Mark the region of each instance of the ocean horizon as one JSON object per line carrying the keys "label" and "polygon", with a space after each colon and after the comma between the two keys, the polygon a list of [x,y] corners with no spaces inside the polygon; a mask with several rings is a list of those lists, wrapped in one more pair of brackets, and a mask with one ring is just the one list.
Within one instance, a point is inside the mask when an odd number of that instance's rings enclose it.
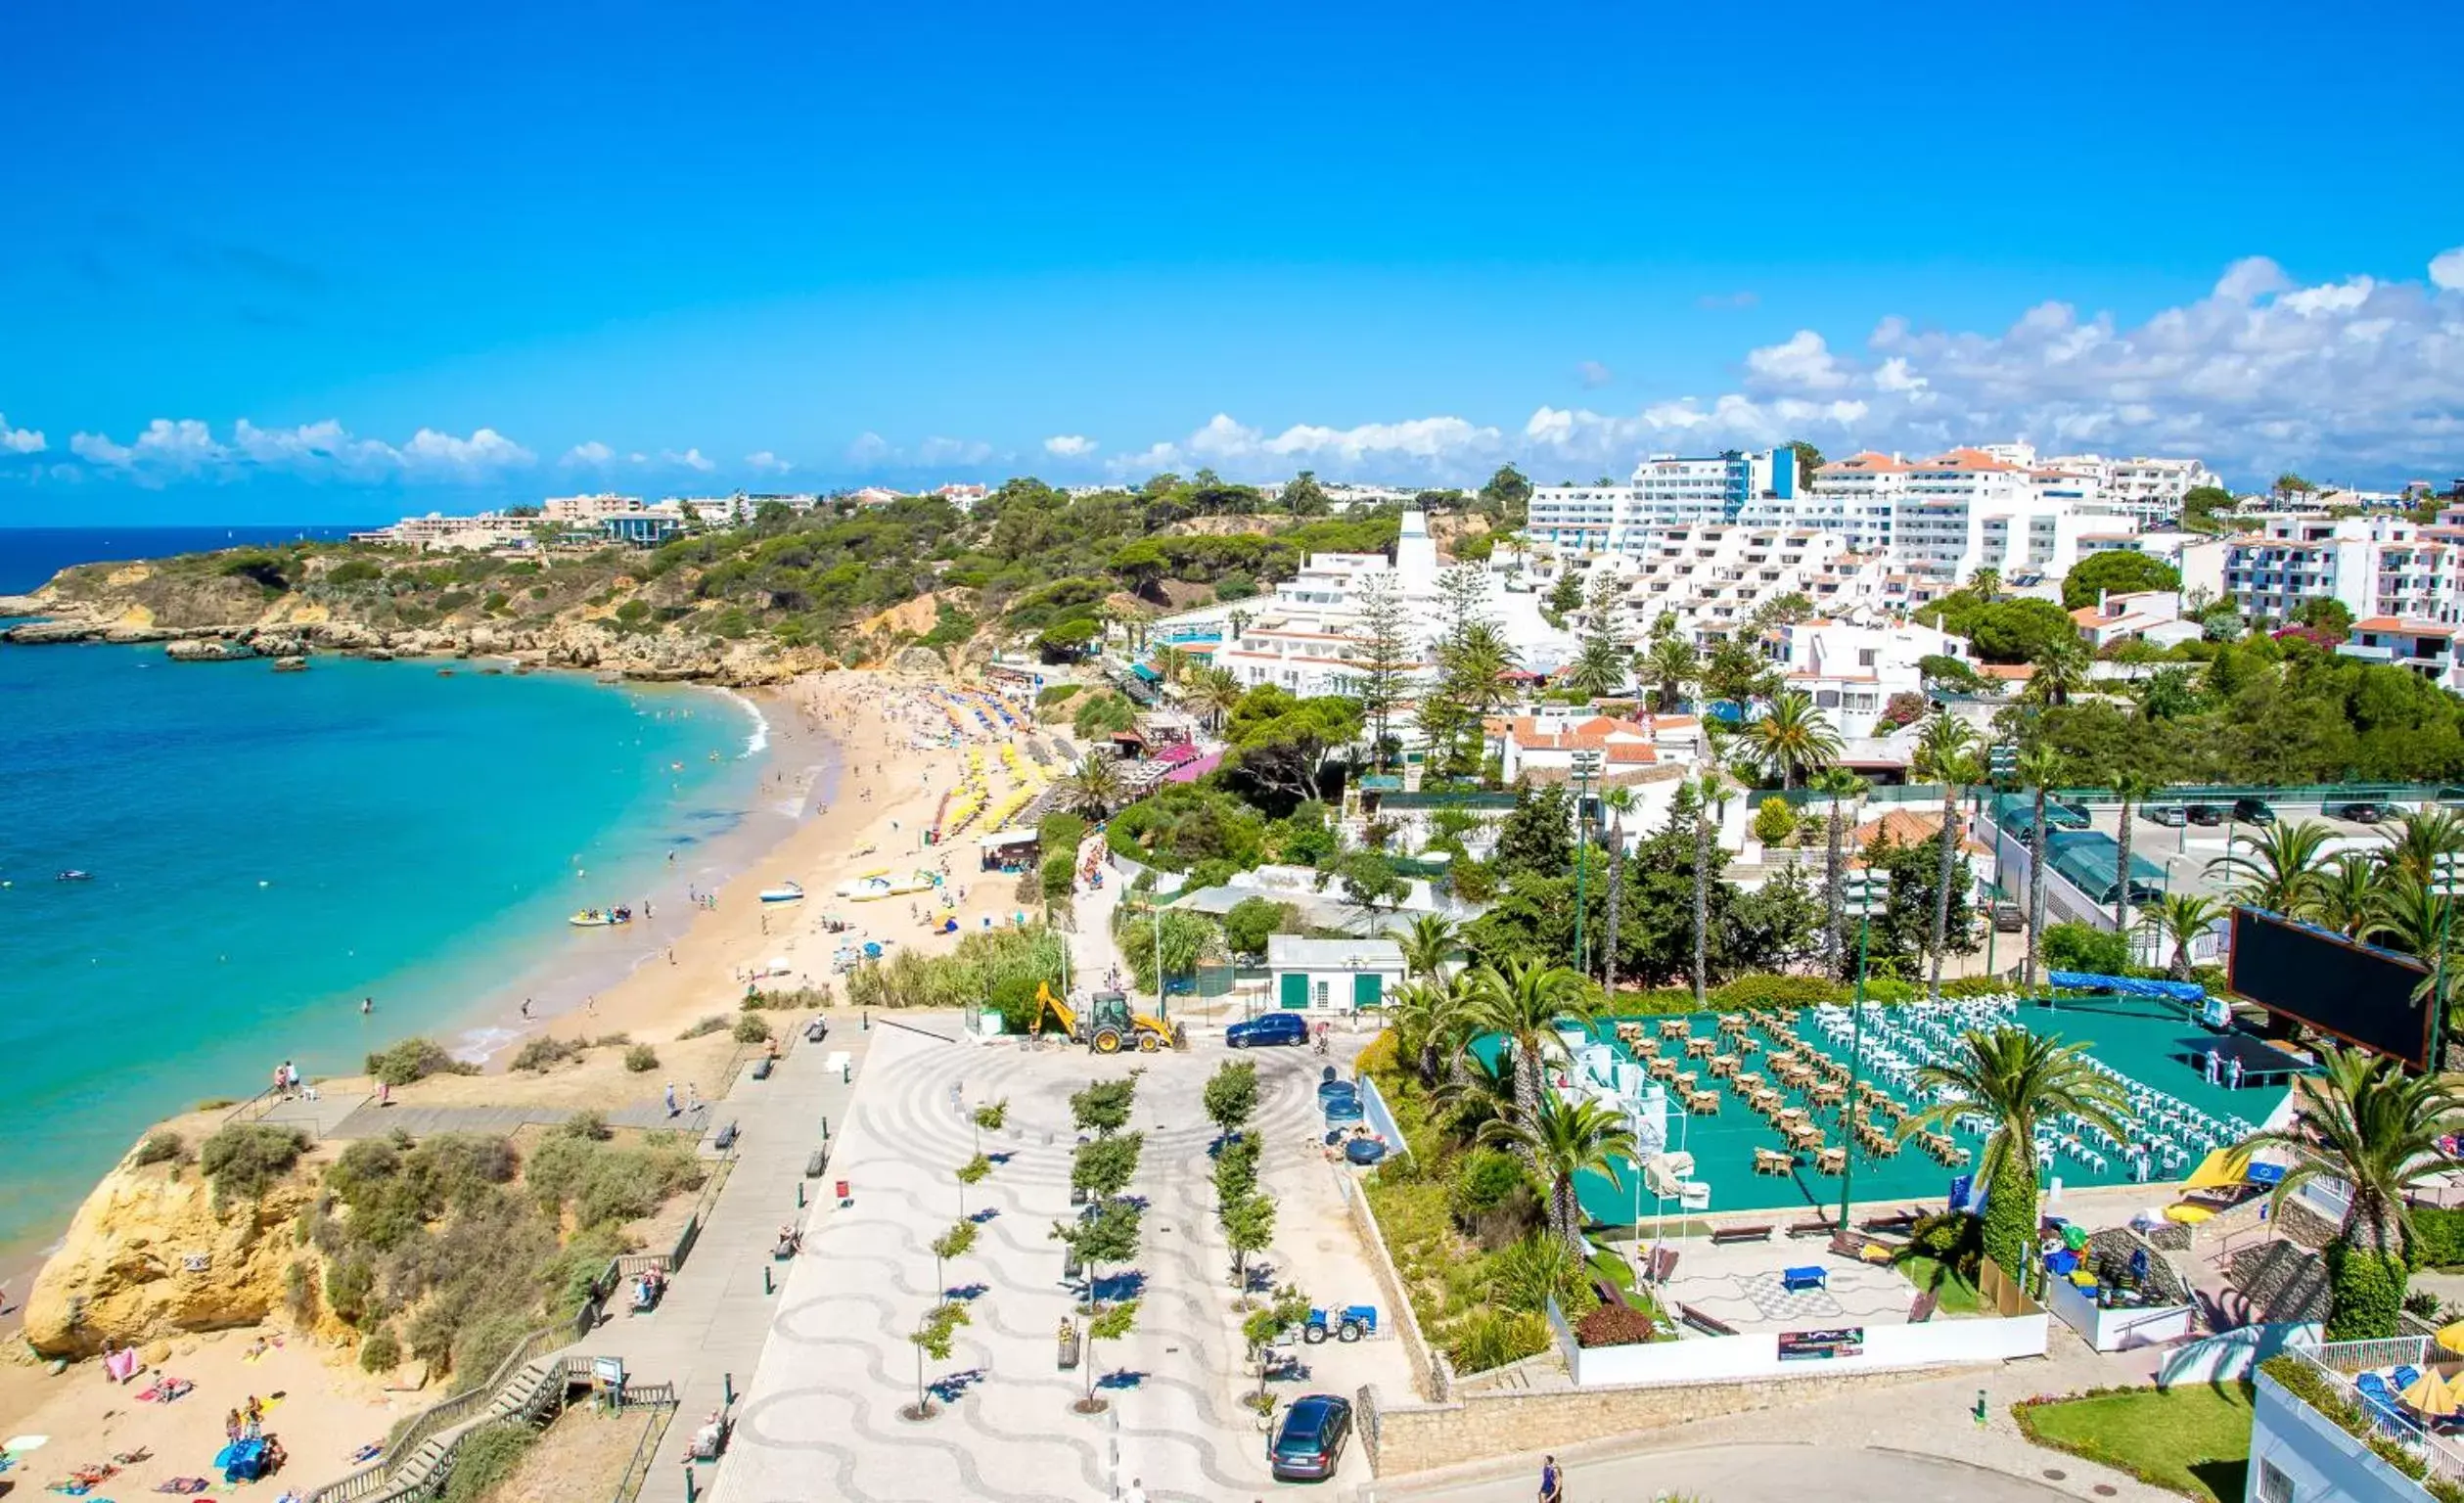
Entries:
{"label": "ocean horizon", "polygon": [[[319,656],[305,674],[276,674],[263,662],[173,664],[157,646],[0,646],[0,767],[13,789],[11,819],[0,825],[0,1046],[12,1063],[12,1089],[0,1095],[0,1141],[11,1143],[10,1197],[0,1198],[0,1250],[47,1240],[148,1124],[210,1099],[251,1096],[289,1059],[309,1076],[357,1072],[368,1050],[421,1032],[471,1056],[504,1044],[532,986],[544,1013],[621,977],[686,915],[684,885],[713,886],[785,829],[788,811],[762,805],[771,728],[750,699],[701,686],[604,684],[583,673],[488,671],[482,661],[374,661]],[[576,931],[567,913],[674,891],[655,926]],[[44,559],[0,551],[0,569],[80,562],[51,544]],[[0,571],[0,589],[32,587]]]}

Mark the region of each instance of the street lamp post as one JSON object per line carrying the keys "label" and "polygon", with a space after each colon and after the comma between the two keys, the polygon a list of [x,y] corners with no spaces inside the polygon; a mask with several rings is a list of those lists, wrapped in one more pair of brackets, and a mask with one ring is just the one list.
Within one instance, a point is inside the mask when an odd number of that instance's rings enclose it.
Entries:
{"label": "street lamp post", "polygon": [[1586,808],[1590,784],[1600,771],[1604,753],[1596,751],[1575,751],[1572,757],[1572,778],[1576,790],[1575,817],[1577,840],[1576,863],[1575,970],[1578,975],[1587,975],[1587,949],[1585,937],[1585,861],[1587,827]]}
{"label": "street lamp post", "polygon": [[1864,867],[1848,874],[1844,883],[1844,910],[1858,919],[1858,956],[1851,1011],[1850,1074],[1843,1112],[1844,1145],[1843,1180],[1839,1232],[1845,1238],[1849,1228],[1854,1164],[1858,1154],[1855,1132],[1861,1072],[1861,1038],[1871,917],[1888,907],[1890,880],[1888,874]]}
{"label": "street lamp post", "polygon": [[2442,1070],[2447,1005],[2444,976],[2447,964],[2448,943],[2455,896],[2464,891],[2464,854],[2446,852],[2434,857],[2432,890],[2441,900],[2439,937],[2433,986],[2428,1068],[2433,1074]]}

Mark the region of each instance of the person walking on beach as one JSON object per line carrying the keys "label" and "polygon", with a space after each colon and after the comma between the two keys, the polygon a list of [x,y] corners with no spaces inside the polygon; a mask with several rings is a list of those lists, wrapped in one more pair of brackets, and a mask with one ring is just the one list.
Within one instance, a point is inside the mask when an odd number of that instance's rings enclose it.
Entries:
{"label": "person walking on beach", "polygon": [[527,1021],[531,1016],[532,1000],[526,996],[521,1007],[521,1016]]}
{"label": "person walking on beach", "polygon": [[360,1011],[363,1018],[373,1014],[373,998],[364,996]]}
{"label": "person walking on beach", "polygon": [[671,1081],[664,1086],[664,1104],[667,1116],[672,1118],[680,1115],[675,1084]]}

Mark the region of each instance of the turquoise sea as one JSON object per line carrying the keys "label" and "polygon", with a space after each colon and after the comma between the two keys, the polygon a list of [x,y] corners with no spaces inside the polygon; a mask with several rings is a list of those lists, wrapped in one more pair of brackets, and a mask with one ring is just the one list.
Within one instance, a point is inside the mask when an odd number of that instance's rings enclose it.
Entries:
{"label": "turquoise sea", "polygon": [[[524,995],[537,994],[543,1012],[618,978],[684,923],[687,884],[712,885],[782,829],[786,815],[762,805],[768,727],[748,701],[694,687],[609,686],[572,674],[485,675],[478,662],[373,662],[319,657],[308,673],[275,674],[263,662],[175,665],[156,647],[0,647],[0,1142],[8,1145],[0,1250],[48,1236],[150,1121],[207,1097],[247,1097],[287,1058],[310,1075],[355,1070],[368,1049],[421,1031],[470,1052],[502,1042]],[[627,931],[571,930],[563,919],[577,906],[658,900],[657,922]],[[90,871],[91,881],[56,882],[64,868]]]}

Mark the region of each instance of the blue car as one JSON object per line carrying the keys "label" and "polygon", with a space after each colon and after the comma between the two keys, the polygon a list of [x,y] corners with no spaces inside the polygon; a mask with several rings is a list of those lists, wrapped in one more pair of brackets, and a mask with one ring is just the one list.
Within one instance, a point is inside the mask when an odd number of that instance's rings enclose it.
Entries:
{"label": "blue car", "polygon": [[1330,1394],[1310,1394],[1296,1401],[1285,1416],[1270,1451],[1272,1477],[1279,1480],[1320,1480],[1334,1477],[1351,1427],[1351,1407],[1346,1399]]}
{"label": "blue car", "polygon": [[1227,1028],[1226,1040],[1228,1047],[1237,1049],[1268,1045],[1302,1045],[1308,1042],[1309,1030],[1306,1021],[1298,1013],[1274,1012],[1234,1024]]}

